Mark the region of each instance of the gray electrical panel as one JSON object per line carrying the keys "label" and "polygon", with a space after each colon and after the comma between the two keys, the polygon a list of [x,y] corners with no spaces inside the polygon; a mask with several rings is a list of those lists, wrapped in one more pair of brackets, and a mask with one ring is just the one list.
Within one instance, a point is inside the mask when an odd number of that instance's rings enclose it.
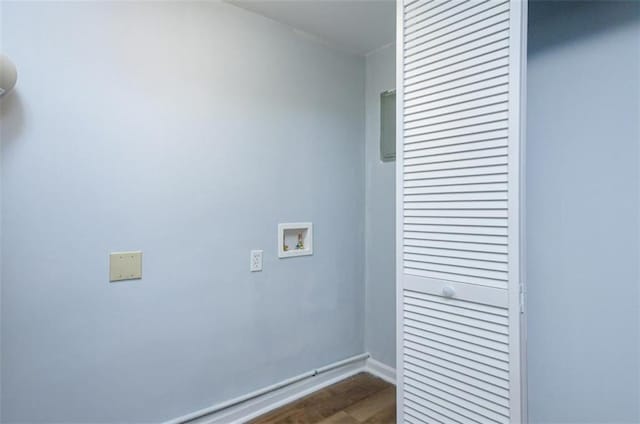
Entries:
{"label": "gray electrical panel", "polygon": [[396,96],[395,89],[391,91],[386,91],[380,94],[380,158],[382,162],[394,161],[396,157],[396,118]]}

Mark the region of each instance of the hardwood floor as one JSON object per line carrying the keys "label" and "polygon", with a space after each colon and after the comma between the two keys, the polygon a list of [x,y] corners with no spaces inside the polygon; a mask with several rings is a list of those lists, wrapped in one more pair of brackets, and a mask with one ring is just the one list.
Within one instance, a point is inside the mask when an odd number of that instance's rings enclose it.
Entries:
{"label": "hardwood floor", "polygon": [[366,373],[361,373],[356,375],[268,413],[249,422],[251,424],[392,424],[396,422],[396,414],[395,387],[381,379]]}

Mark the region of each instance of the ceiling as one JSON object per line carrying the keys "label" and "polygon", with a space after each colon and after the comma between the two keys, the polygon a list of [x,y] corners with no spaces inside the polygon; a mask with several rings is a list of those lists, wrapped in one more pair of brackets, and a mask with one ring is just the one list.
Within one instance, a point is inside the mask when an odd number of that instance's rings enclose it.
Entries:
{"label": "ceiling", "polygon": [[395,0],[256,0],[230,0],[229,2],[240,7],[262,15],[317,37],[337,47],[354,54],[363,55],[395,41]]}

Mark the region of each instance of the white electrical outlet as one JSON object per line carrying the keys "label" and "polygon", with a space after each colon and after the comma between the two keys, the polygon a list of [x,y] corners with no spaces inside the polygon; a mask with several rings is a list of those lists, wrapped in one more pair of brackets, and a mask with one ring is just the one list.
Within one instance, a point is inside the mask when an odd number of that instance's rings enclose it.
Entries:
{"label": "white electrical outlet", "polygon": [[250,260],[250,271],[253,272],[262,271],[263,265],[263,250],[253,250],[251,251]]}

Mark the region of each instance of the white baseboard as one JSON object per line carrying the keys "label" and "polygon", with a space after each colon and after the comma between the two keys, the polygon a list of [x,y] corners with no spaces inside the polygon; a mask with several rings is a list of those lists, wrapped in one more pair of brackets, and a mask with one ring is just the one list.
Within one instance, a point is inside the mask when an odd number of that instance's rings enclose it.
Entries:
{"label": "white baseboard", "polygon": [[212,414],[193,420],[188,421],[189,424],[241,424],[312,393],[361,372],[367,371],[367,359],[362,360],[330,370],[282,388]]}
{"label": "white baseboard", "polygon": [[190,424],[241,424],[312,393],[361,372],[367,372],[393,384],[396,380],[395,369],[369,357],[365,358],[356,361],[304,379],[297,382],[267,393],[214,413],[206,415],[196,419],[188,420],[175,419],[168,423],[188,422]]}
{"label": "white baseboard", "polygon": [[396,384],[396,369],[389,366],[370,357],[366,361],[365,371],[382,379],[392,384]]}

